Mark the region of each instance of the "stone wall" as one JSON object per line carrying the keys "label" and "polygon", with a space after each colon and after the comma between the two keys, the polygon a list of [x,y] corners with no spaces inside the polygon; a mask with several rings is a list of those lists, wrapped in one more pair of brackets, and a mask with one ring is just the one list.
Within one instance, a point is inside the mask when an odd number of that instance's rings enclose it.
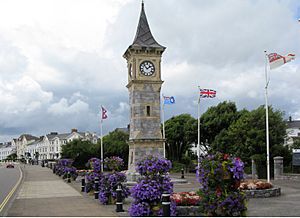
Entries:
{"label": "stone wall", "polygon": [[177,216],[190,217],[203,217],[206,215],[202,212],[204,211],[201,211],[199,206],[176,206],[176,208]]}
{"label": "stone wall", "polygon": [[284,174],[280,176],[276,176],[278,177],[275,179],[286,180],[300,180],[300,174]]}
{"label": "stone wall", "polygon": [[244,190],[244,191],[246,194],[247,198],[263,198],[276,197],[281,195],[281,188],[279,187],[274,187],[270,189],[258,190]]}

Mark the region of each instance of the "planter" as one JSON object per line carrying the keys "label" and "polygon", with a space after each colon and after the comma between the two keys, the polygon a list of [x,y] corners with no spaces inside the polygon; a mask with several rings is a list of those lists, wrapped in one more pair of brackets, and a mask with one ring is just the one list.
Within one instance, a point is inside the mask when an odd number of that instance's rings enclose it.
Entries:
{"label": "planter", "polygon": [[253,190],[244,190],[242,191],[246,193],[247,198],[262,198],[277,197],[281,195],[281,188],[279,187],[274,187],[269,189]]}
{"label": "planter", "polygon": [[201,217],[206,216],[202,210],[201,211],[200,206],[176,206],[176,208],[177,216],[190,217]]}

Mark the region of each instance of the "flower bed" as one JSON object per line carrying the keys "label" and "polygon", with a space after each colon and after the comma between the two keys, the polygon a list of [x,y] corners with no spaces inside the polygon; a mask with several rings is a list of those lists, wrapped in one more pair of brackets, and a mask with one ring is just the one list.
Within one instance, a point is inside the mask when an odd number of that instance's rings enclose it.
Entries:
{"label": "flower bed", "polygon": [[270,183],[264,181],[258,180],[246,180],[242,182],[241,183],[239,189],[245,192],[246,196],[249,198],[264,198],[280,196],[281,195],[281,191],[280,187],[276,187],[274,186]]}
{"label": "flower bed", "polygon": [[246,180],[242,182],[241,183],[239,187],[240,190],[258,190],[269,189],[273,187],[273,185],[271,183],[259,180]]}
{"label": "flower bed", "polygon": [[171,197],[171,200],[174,200],[176,204],[176,206],[196,206],[200,205],[201,199],[201,197],[195,192],[181,192],[177,193],[173,193]]}

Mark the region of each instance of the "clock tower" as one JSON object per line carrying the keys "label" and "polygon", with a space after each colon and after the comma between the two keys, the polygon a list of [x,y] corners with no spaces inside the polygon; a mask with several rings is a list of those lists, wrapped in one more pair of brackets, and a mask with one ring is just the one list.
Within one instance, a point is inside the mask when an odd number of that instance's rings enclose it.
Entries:
{"label": "clock tower", "polygon": [[130,115],[129,157],[128,164],[128,173],[129,179],[135,179],[129,175],[135,175],[135,163],[139,160],[147,155],[163,156],[163,140],[161,132],[161,125],[160,112],[161,106],[160,95],[161,87],[163,82],[161,79],[161,58],[163,53],[166,48],[158,43],[157,43],[152,34],[149,27],[144,8],[144,3],[142,2],[141,12],[136,34],[133,43],[128,47],[123,56],[127,60],[128,76],[128,82],[127,86],[129,93]]}

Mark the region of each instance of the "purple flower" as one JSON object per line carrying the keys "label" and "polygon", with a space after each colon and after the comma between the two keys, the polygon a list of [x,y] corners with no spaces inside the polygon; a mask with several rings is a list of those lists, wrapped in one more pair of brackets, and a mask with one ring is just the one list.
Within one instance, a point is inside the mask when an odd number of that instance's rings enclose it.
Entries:
{"label": "purple flower", "polygon": [[104,164],[105,168],[109,169],[110,170],[117,171],[121,170],[122,166],[123,168],[124,163],[123,159],[119,157],[115,156],[113,156],[109,158],[108,157],[104,159]]}
{"label": "purple flower", "polygon": [[244,177],[244,163],[238,158],[234,158],[232,161],[233,166],[231,167],[229,167],[230,172],[234,173],[233,174],[233,178],[237,179],[238,180],[242,180]]}
{"label": "purple flower", "polygon": [[245,205],[245,195],[237,189],[236,182],[241,180],[244,176],[244,163],[238,158],[233,158],[228,155],[224,156],[222,153],[217,153],[213,155],[208,155],[202,158],[200,162],[200,166],[197,170],[197,178],[201,185],[199,192],[199,194],[202,198],[202,202],[206,213],[213,216],[242,216],[247,209]]}
{"label": "purple flower", "polygon": [[151,210],[150,205],[146,202],[141,202],[137,203],[132,203],[128,210],[131,217],[132,216],[136,217],[145,216],[150,216],[151,212]]}
{"label": "purple flower", "polygon": [[[173,184],[170,178],[167,174],[172,166],[170,161],[163,158],[149,156],[144,159],[138,162],[136,167],[137,171],[141,174],[141,178],[139,179],[137,184],[131,189],[131,196],[135,199],[129,209],[130,216],[162,216],[161,197],[164,192],[172,194],[173,192]],[[174,216],[176,215],[176,204],[175,202],[171,204],[171,215]]]}
{"label": "purple flower", "polygon": [[[115,173],[111,173],[104,175],[102,175],[99,182],[99,201],[103,204],[108,204],[109,198],[110,195],[113,198],[111,199],[116,199],[117,193],[116,191],[118,184],[124,184],[126,181],[126,175],[123,173],[117,172],[113,172]],[[127,186],[123,185],[121,185],[122,189],[122,197],[125,198],[129,196],[130,192]]]}
{"label": "purple flower", "polygon": [[100,173],[101,171],[101,160],[97,158],[91,158],[88,162],[92,170],[96,173]]}
{"label": "purple flower", "polygon": [[172,165],[170,161],[166,159],[162,158],[158,158],[153,156],[149,156],[144,159],[140,161],[137,162],[136,166],[136,170],[142,175],[149,175],[166,174],[172,167]]}

